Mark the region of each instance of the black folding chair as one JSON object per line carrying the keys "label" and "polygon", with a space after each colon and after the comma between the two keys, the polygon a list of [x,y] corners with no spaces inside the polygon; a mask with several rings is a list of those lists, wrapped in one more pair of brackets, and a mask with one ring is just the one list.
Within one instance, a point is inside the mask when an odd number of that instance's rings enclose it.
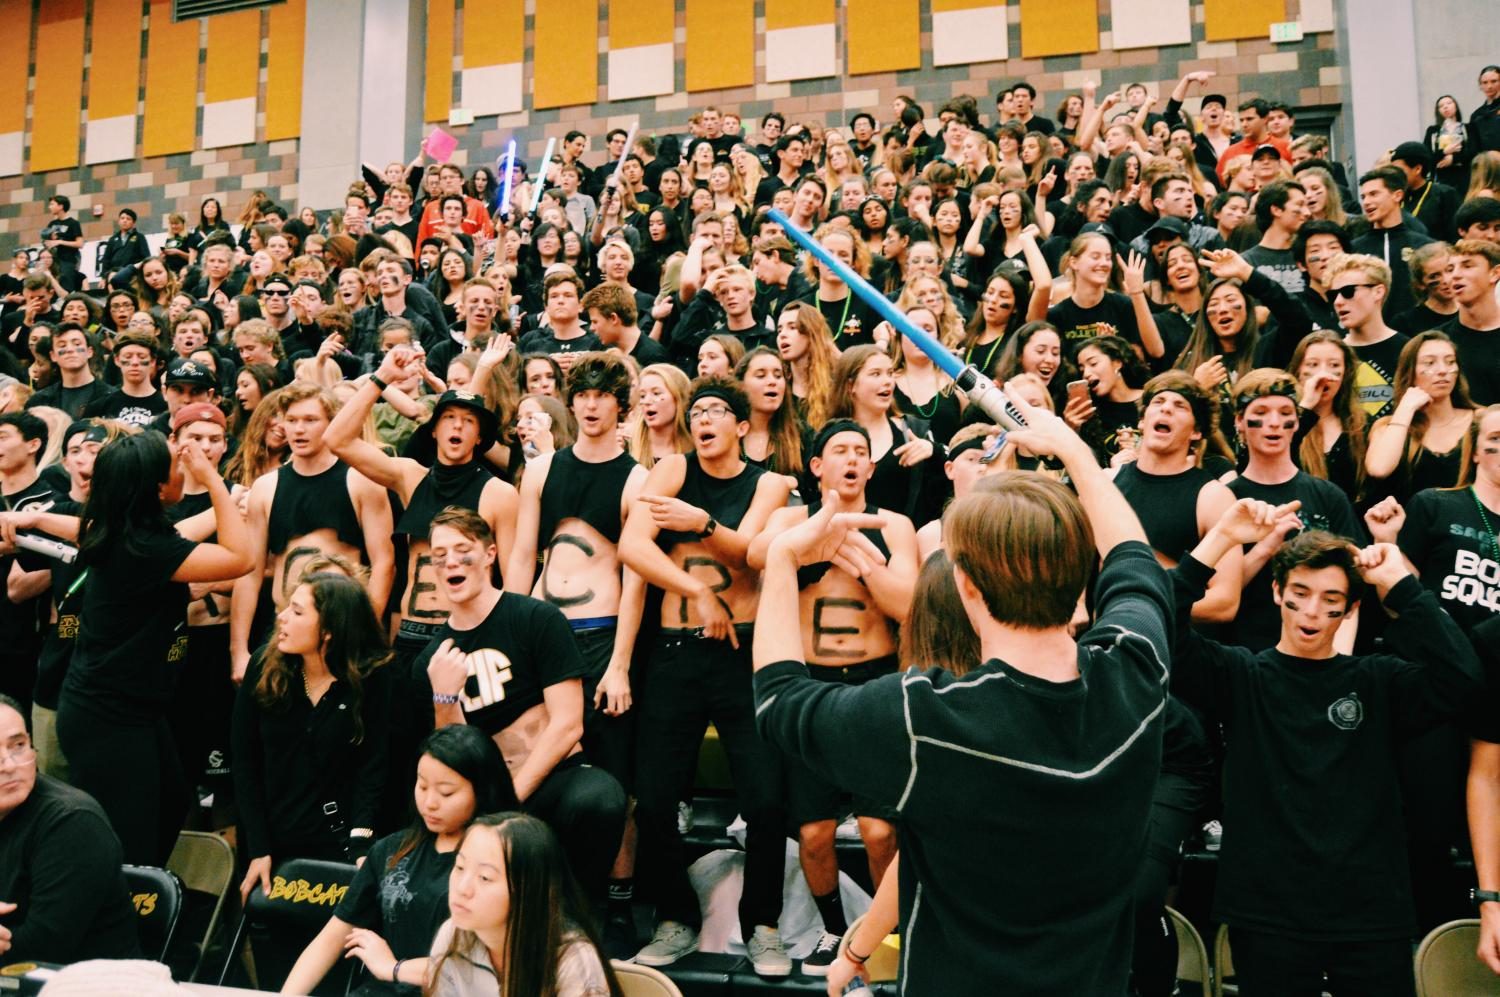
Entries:
{"label": "black folding chair", "polygon": [[184,889],[178,877],[168,870],[156,867],[124,865],[123,871],[131,901],[138,918],[137,922],[142,951],[150,959],[165,962],[182,908]]}
{"label": "black folding chair", "polygon": [[[237,927],[217,982],[222,986],[245,941],[249,943],[253,966],[253,983],[258,990],[278,991],[303,950],[324,926],[346,892],[357,869],[351,864],[308,859],[290,859],[277,866],[272,875],[272,887],[269,897],[257,885],[251,893]],[[357,960],[350,960],[354,965],[330,973],[313,993],[325,997],[337,997],[346,993]]]}

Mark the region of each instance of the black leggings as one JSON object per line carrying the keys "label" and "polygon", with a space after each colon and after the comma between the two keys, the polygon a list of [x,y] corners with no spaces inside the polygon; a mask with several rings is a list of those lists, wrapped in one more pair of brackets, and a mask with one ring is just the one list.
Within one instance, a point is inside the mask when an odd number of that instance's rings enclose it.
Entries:
{"label": "black leggings", "polygon": [[103,809],[121,842],[124,861],[129,864],[164,866],[186,817],[189,801],[176,743],[165,717],[128,718],[101,715],[83,707],[65,693],[60,700],[57,718],[58,738],[69,763],[73,785],[92,796]]}
{"label": "black leggings", "polygon": [[1175,933],[1165,916],[1167,894],[1178,868],[1182,843],[1192,832],[1197,823],[1197,816],[1207,795],[1206,787],[1192,776],[1173,772],[1161,772],[1153,796],[1146,852],[1139,870],[1134,889],[1135,937],[1132,962],[1133,988],[1138,997],[1170,997],[1175,988],[1178,954]]}

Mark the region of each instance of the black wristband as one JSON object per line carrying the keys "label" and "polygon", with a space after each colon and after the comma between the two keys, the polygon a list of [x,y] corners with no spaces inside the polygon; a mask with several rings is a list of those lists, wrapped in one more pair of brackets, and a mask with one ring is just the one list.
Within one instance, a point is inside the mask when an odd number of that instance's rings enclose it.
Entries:
{"label": "black wristband", "polygon": [[377,374],[372,373],[369,377],[370,382],[377,386],[378,389],[382,392],[389,387],[388,383],[379,378]]}

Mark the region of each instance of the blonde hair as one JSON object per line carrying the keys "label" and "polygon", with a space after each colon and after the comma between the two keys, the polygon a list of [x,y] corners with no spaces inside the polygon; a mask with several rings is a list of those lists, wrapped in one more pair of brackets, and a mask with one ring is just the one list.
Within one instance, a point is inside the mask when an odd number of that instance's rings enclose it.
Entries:
{"label": "blonde hair", "polygon": [[[648,375],[659,376],[674,401],[675,410],[674,425],[674,440],[678,452],[687,453],[694,448],[688,425],[687,416],[690,399],[690,382],[686,374],[678,367],[669,363],[655,363],[641,369],[636,385]],[[656,459],[650,446],[650,427],[640,417],[629,441],[629,452],[636,462],[649,470],[654,464]],[[639,389],[636,400],[639,406]]]}
{"label": "blonde hair", "polygon": [[1372,255],[1362,254],[1340,253],[1329,262],[1324,279],[1326,284],[1331,284],[1334,278],[1345,273],[1354,272],[1361,274],[1373,282],[1382,285],[1389,293],[1392,282],[1391,268],[1379,258]]}

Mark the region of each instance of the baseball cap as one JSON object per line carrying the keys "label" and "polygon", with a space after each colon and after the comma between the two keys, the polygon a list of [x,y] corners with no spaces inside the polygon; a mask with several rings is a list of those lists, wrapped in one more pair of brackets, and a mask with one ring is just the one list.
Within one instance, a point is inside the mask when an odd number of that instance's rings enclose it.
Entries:
{"label": "baseball cap", "polygon": [[202,388],[217,388],[217,380],[213,372],[202,364],[189,358],[175,357],[171,361],[163,378],[163,385],[184,384]]}
{"label": "baseball cap", "polygon": [[1282,157],[1279,149],[1273,145],[1268,143],[1257,146],[1251,157],[1252,162],[1265,158],[1272,158],[1281,159]]}
{"label": "baseball cap", "polygon": [[1213,93],[1215,94],[1207,94],[1203,96],[1200,102],[1200,108],[1212,104],[1216,104],[1227,109],[1227,98],[1221,94]]}
{"label": "baseball cap", "polygon": [[1179,218],[1169,216],[1160,218],[1150,226],[1145,234],[1147,243],[1152,243],[1167,238],[1178,238],[1187,239],[1189,235],[1189,230],[1185,221]]}
{"label": "baseball cap", "polygon": [[194,422],[207,421],[212,422],[223,428],[227,428],[227,423],[224,414],[217,406],[204,402],[196,402],[180,407],[172,417],[171,426],[174,432],[186,425]]}

